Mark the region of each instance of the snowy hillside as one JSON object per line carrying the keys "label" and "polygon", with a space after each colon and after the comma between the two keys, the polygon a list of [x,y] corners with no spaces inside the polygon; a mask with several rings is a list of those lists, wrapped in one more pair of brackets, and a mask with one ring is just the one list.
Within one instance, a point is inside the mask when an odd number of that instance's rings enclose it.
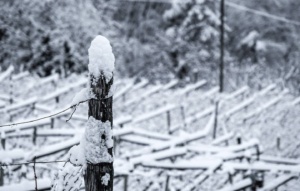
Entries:
{"label": "snowy hillside", "polygon": [[[115,77],[115,91],[113,97],[114,118],[113,122],[114,150],[114,190],[173,190],[230,191],[250,188],[255,184],[258,190],[274,190],[279,186],[279,190],[298,190],[300,169],[299,128],[296,128],[300,121],[298,116],[300,99],[289,94],[288,90],[281,88],[279,84],[270,84],[259,91],[253,91],[248,87],[241,87],[232,92],[218,94],[218,87],[210,87],[205,79],[200,80],[194,84],[188,84],[183,87],[175,80],[165,84],[152,84],[146,80],[122,79]],[[0,177],[0,190],[49,190],[56,173],[68,174],[69,180],[79,184],[80,180],[71,179],[83,168],[70,163],[68,149],[80,142],[88,116],[87,111],[87,103],[80,104],[73,115],[74,107],[69,109],[74,95],[87,85],[88,81],[87,75],[73,75],[62,80],[56,73],[46,78],[39,78],[28,73],[12,74],[14,68],[10,68],[0,74],[0,110],[1,114],[0,125],[28,122],[16,125],[1,126],[1,139],[0,162],[2,166]],[[71,189],[72,185],[66,185]]]}

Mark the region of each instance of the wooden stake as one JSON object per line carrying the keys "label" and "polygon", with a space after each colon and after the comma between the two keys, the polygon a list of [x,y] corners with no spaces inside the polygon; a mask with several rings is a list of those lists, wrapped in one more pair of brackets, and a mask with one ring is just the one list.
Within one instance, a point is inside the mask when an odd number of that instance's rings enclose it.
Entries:
{"label": "wooden stake", "polygon": [[1,165],[3,164],[1,162],[0,164],[0,186],[3,186],[4,184],[4,171]]}
{"label": "wooden stake", "polygon": [[32,140],[34,145],[36,145],[37,132],[37,128],[36,125],[33,129],[33,135]]}
{"label": "wooden stake", "polygon": [[[1,140],[1,145],[3,150],[5,150],[6,146],[6,137],[2,137],[2,134],[0,138]],[[3,131],[2,133],[4,133]]]}
{"label": "wooden stake", "polygon": [[127,191],[128,187],[128,175],[125,175],[124,178],[124,191]]}
{"label": "wooden stake", "polygon": [[171,134],[171,118],[170,111],[167,111],[166,115],[167,113],[167,124],[168,134]]}
{"label": "wooden stake", "polygon": [[[95,94],[96,99],[91,99],[88,103],[89,107],[88,116],[94,118],[103,122],[110,121],[111,123],[111,128],[113,125],[113,117],[112,108],[113,98],[108,96],[111,87],[113,83],[113,78],[107,83],[105,78],[102,74],[97,80],[94,76],[90,76],[90,83],[91,91]],[[85,186],[85,191],[113,191],[113,179],[114,175],[113,162],[109,163],[100,163],[96,164],[88,163],[87,166],[86,172],[84,176]],[[107,173],[110,175],[110,179],[107,185],[102,184],[101,178]],[[113,156],[113,148],[109,148],[108,153]],[[106,137],[99,137],[100,140]]]}
{"label": "wooden stake", "polygon": [[184,130],[186,128],[186,124],[185,115],[185,109],[183,105],[180,107],[180,108],[182,119],[184,126]]}
{"label": "wooden stake", "polygon": [[170,176],[168,174],[166,178],[165,191],[169,191],[169,182]]}
{"label": "wooden stake", "polygon": [[220,85],[219,92],[223,92],[224,88],[224,20],[225,10],[225,6],[224,1],[226,0],[221,0],[220,5],[220,14],[221,12],[220,18],[221,22],[220,29],[220,62],[219,81]]}
{"label": "wooden stake", "polygon": [[213,139],[217,138],[216,137],[218,124],[218,115],[219,101],[217,101],[215,105],[215,114],[214,118],[215,116],[214,122],[213,135]]}
{"label": "wooden stake", "polygon": [[34,174],[35,184],[35,191],[38,191],[37,186],[37,178],[35,166],[36,158],[35,156],[33,159],[34,164],[33,167]]}
{"label": "wooden stake", "polygon": [[280,137],[277,137],[276,141],[277,149],[280,150],[281,150],[281,141]]}

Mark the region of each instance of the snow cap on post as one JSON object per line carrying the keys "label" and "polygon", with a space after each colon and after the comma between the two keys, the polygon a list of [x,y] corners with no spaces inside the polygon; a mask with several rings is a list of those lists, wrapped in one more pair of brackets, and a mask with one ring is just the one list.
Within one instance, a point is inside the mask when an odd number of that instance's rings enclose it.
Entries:
{"label": "snow cap on post", "polygon": [[107,82],[111,80],[113,74],[115,59],[114,55],[112,51],[112,48],[108,39],[103,36],[99,35],[93,39],[93,40],[89,49],[88,48],[89,58],[89,63],[88,67],[89,69],[89,73],[96,78],[98,78],[103,74]]}

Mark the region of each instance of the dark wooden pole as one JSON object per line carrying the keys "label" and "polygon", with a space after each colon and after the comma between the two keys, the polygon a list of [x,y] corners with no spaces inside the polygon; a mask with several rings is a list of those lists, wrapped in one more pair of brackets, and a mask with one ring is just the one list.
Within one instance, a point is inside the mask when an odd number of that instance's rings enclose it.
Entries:
{"label": "dark wooden pole", "polygon": [[170,111],[168,111],[166,112],[167,118],[167,124],[168,134],[171,134],[171,116]]}
{"label": "dark wooden pole", "polygon": [[[219,75],[219,91],[221,94],[224,90],[224,22],[225,8],[224,1],[226,0],[221,0],[220,7],[220,18],[221,22],[220,29],[220,59],[219,70],[220,68]],[[219,104],[219,100],[217,100],[215,105],[216,109],[215,109],[216,111],[214,123],[213,137],[215,140],[217,131],[218,125],[218,116]]]}
{"label": "dark wooden pole", "polygon": [[215,106],[215,110],[214,113],[215,111],[214,122],[213,135],[213,139],[216,139],[217,134],[218,122],[218,114],[219,110],[218,112],[219,108],[219,102],[217,99]]}
{"label": "dark wooden pole", "polygon": [[[1,165],[0,168],[0,186],[3,186],[4,184],[4,171]],[[0,165],[2,164],[1,162]]]}
{"label": "dark wooden pole", "polygon": [[219,65],[220,70],[219,79],[220,86],[219,91],[222,92],[223,92],[224,88],[224,22],[225,8],[224,1],[226,0],[221,0],[220,9],[220,18],[221,22],[220,29],[220,67]]}
{"label": "dark wooden pole", "polygon": [[[96,99],[92,99],[88,101],[89,107],[88,116],[94,118],[103,122],[103,123],[108,121],[111,122],[111,128],[113,124],[113,120],[112,105],[113,101],[112,97],[108,97],[110,89],[113,83],[113,78],[107,83],[104,75],[100,75],[99,79],[97,79],[93,76],[90,76],[90,83],[91,91],[95,94]],[[113,191],[113,179],[114,175],[113,162],[109,163],[103,163],[93,164],[88,162],[86,171],[84,176],[85,184],[85,191]],[[110,174],[109,180],[107,185],[102,182],[101,178],[107,174],[106,173]],[[108,153],[113,157],[113,148],[108,148]],[[98,139],[107,139],[103,135]]]}

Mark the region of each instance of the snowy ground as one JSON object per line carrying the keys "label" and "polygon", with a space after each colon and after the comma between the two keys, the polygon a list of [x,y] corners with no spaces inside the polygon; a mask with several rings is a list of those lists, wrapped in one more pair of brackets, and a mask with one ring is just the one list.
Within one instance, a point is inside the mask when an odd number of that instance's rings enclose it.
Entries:
{"label": "snowy ground", "polygon": [[[300,159],[299,104],[300,100],[275,84],[271,84],[258,91],[254,91],[246,87],[241,87],[235,91],[218,95],[218,87],[210,87],[204,80],[194,84],[189,84],[184,87],[178,86],[175,80],[167,84],[158,84],[154,85],[145,80],[134,83],[132,79],[115,79],[116,89],[114,98],[115,176],[115,190],[124,190],[124,181],[127,180],[128,190],[235,190],[252,184],[253,177],[264,174],[264,190],[271,190],[272,186],[291,179],[288,183],[280,186],[278,190],[299,190]],[[31,123],[6,127],[1,127],[1,139],[5,144],[5,149],[1,148],[0,153],[0,163],[5,164],[18,164],[30,161],[36,156],[38,161],[67,161],[68,149],[80,141],[87,118],[87,104],[81,104],[69,122],[64,122],[71,115],[71,110],[54,117]],[[72,75],[66,79],[60,79],[56,74],[44,80],[27,74],[10,77],[10,71],[0,74],[0,100],[1,124],[7,124],[11,122],[24,121],[57,112],[69,106],[76,92],[80,91],[87,84],[87,75]],[[33,164],[24,164],[4,167],[4,186],[0,186],[0,190],[29,190],[35,187]],[[37,187],[48,189],[51,185],[51,176],[66,163],[58,162],[56,163],[36,163]],[[217,116],[217,124],[216,139],[212,138],[216,114],[215,107],[216,100],[220,100]],[[65,168],[73,168],[69,162]],[[242,140],[238,146],[237,139]]]}

